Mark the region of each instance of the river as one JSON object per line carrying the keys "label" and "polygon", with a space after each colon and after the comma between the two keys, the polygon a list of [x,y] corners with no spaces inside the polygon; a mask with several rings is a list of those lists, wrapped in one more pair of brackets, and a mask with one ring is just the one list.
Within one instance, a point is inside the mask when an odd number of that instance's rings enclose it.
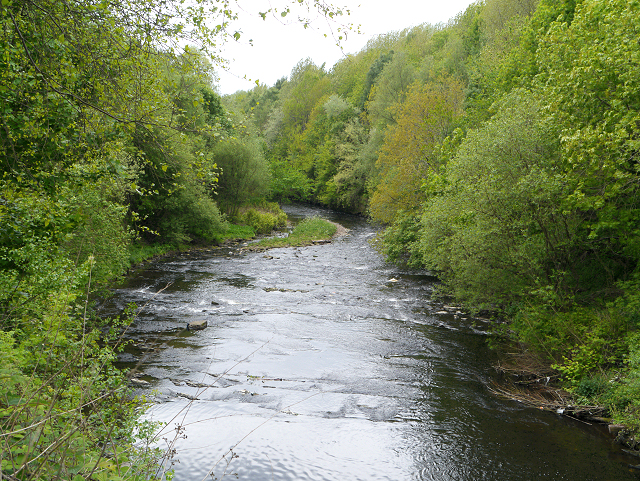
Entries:
{"label": "river", "polygon": [[[147,416],[166,423],[164,437],[174,444],[176,480],[235,479],[252,481],[283,480],[402,480],[511,481],[522,480],[619,481],[640,479],[631,465],[640,461],[625,454],[600,427],[495,397],[487,388],[494,376],[495,355],[487,346],[487,323],[456,312],[442,313],[444,307],[430,298],[436,279],[425,272],[406,271],[385,263],[369,244],[376,230],[359,218],[301,206],[285,208],[294,221],[317,214],[350,228],[349,234],[329,244],[247,253],[231,247],[186,253],[147,264],[115,289],[114,296],[101,307],[105,315],[118,314],[130,301],[144,307],[128,334],[135,344],[121,355],[121,366],[138,368],[138,378],[150,383],[137,391],[156,400]],[[207,319],[209,328],[199,331],[185,331],[186,322]]]}

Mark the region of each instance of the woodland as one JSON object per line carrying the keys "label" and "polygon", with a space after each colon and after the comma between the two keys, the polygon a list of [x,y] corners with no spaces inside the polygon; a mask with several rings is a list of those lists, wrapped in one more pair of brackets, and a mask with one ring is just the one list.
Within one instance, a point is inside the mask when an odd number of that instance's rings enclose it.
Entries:
{"label": "woodland", "polygon": [[[427,24],[381,35],[329,68],[304,59],[272,86],[263,85],[223,97],[216,92],[215,71],[223,62],[216,52],[221,42],[236,39],[234,1],[0,0],[0,462],[3,477],[12,480],[156,479],[166,474],[157,469],[166,451],[154,447],[154,426],[138,421],[145,400],[131,398],[126,375],[113,367],[126,327],[135,318],[135,305],[118,319],[102,319],[93,312],[90,300],[136,262],[166,250],[221,243],[228,238],[251,237],[284,224],[277,202],[312,203],[367,216],[382,227],[375,246],[391,261],[431,271],[441,279],[440,293],[472,311],[489,313],[496,321],[496,344],[510,346],[512,369],[530,378],[554,378],[574,404],[601,407],[609,419],[637,432],[640,420],[640,1],[628,0],[487,0],[474,3],[446,24]],[[319,0],[291,1],[291,8],[304,7],[334,20],[346,13]],[[287,7],[260,15],[288,15]]]}

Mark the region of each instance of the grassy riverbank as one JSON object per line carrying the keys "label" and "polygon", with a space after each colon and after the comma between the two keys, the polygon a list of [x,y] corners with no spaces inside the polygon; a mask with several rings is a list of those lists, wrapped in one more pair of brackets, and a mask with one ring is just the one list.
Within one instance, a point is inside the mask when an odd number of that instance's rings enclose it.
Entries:
{"label": "grassy riverbank", "polygon": [[[229,221],[225,223],[214,244],[219,245],[225,244],[231,241],[237,241],[254,239],[258,234],[267,234],[285,227],[287,222],[287,215],[276,202],[261,202],[257,204],[241,208],[238,213]],[[130,265],[136,265],[146,260],[169,254],[173,252],[179,252],[193,249],[199,243],[155,243],[151,244],[139,242],[130,245]],[[205,247],[211,244],[206,242]]]}
{"label": "grassy riverbank", "polygon": [[299,223],[287,237],[275,237],[262,239],[244,249],[253,250],[264,250],[272,248],[285,247],[293,247],[309,245],[319,241],[326,241],[335,235],[338,230],[338,225],[327,220],[317,217],[306,219]]}

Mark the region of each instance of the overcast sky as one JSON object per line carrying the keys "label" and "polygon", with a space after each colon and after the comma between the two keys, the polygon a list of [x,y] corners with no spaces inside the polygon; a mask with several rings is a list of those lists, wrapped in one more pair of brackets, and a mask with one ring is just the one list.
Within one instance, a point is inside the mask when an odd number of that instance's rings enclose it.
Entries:
{"label": "overcast sky", "polygon": [[[346,53],[357,53],[364,47],[369,39],[378,35],[426,23],[435,24],[447,21],[466,9],[473,0],[332,0],[333,5],[347,6],[351,11],[351,16],[342,18],[356,25],[361,25],[362,36],[351,32],[344,43],[344,54],[337,46],[324,19],[317,19],[311,29],[305,29],[297,23],[283,24],[272,18],[263,21],[257,14],[270,3],[266,0],[243,0],[241,4],[245,11],[241,13],[242,36],[240,42],[228,44],[224,55],[230,62],[230,72],[218,71],[220,79],[218,86],[221,94],[229,94],[239,90],[249,90],[255,87],[255,81],[271,86],[281,77],[288,77],[292,69],[300,60],[311,57],[316,65],[326,64],[327,71]],[[253,39],[253,47],[247,42]],[[251,80],[243,80],[244,75]]]}

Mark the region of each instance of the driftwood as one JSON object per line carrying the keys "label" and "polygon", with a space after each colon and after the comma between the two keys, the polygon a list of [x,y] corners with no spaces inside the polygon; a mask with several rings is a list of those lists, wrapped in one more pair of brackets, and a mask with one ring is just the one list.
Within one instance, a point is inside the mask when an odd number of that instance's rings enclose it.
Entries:
{"label": "driftwood", "polygon": [[561,389],[542,384],[530,384],[524,387],[520,387],[514,383],[501,385],[495,382],[489,388],[490,392],[497,396],[502,398],[516,401],[528,406],[569,416],[582,419],[586,418],[601,421],[593,418],[600,418],[606,414],[606,408],[599,406],[594,406],[573,404],[571,394]]}
{"label": "driftwood", "polygon": [[508,361],[497,364],[494,368],[509,379],[501,383],[495,382],[488,388],[494,395],[519,402],[525,405],[580,419],[587,419],[602,423],[607,412],[603,406],[594,406],[575,404],[572,394],[554,385],[559,378],[559,373],[533,353],[524,350],[519,352],[506,354]]}

